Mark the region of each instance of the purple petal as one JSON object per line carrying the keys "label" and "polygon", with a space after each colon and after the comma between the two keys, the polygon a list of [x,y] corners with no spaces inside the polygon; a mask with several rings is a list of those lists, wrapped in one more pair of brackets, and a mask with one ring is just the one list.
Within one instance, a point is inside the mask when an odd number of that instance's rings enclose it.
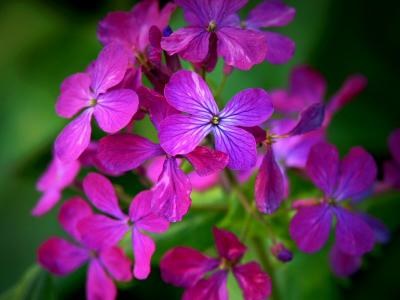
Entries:
{"label": "purple petal", "polygon": [[151,204],[153,197],[152,191],[142,191],[135,197],[131,203],[129,210],[129,218],[135,225],[139,229],[151,232],[160,233],[164,232],[168,230],[169,224],[165,219],[155,214],[151,208]]}
{"label": "purple petal", "polygon": [[162,155],[164,156],[160,156],[156,157],[150,161],[146,166],[145,164],[145,174],[148,179],[153,183],[156,184],[162,172],[165,160],[166,160],[166,155]]}
{"label": "purple petal", "polygon": [[115,86],[122,81],[128,66],[128,61],[129,57],[127,51],[121,45],[113,44],[109,44],[103,48],[94,64],[93,68],[90,71],[92,78],[92,82],[91,87],[97,96],[102,93],[104,93],[110,88]]}
{"label": "purple petal", "polygon": [[212,173],[211,175],[203,176],[198,175],[198,173],[194,172],[189,172],[188,176],[190,180],[193,190],[200,192],[201,192],[205,191],[218,184],[220,179],[221,173],[221,172]]}
{"label": "purple petal", "polygon": [[293,7],[286,6],[281,0],[266,0],[259,4],[252,10],[250,12],[248,17],[246,21],[246,25],[253,27],[279,27],[284,26],[290,23],[293,19],[295,17],[296,11]]}
{"label": "purple petal", "polygon": [[361,266],[362,261],[360,256],[356,256],[347,254],[341,251],[340,250],[336,243],[332,248],[329,255],[331,267],[333,271],[337,276],[342,277],[346,277],[351,275],[357,271]]}
{"label": "purple petal", "polygon": [[332,222],[332,212],[331,207],[327,204],[321,204],[313,206],[300,208],[292,220],[289,229],[291,237],[302,251],[309,253],[316,252],[322,248],[328,239]]}
{"label": "purple petal", "polygon": [[335,146],[327,143],[318,143],[313,146],[310,151],[306,165],[306,170],[308,175],[316,186],[325,192],[328,196],[332,196],[335,190],[338,179],[339,167],[339,154]]}
{"label": "purple petal", "polygon": [[190,194],[192,188],[189,180],[187,177],[178,166],[176,160],[173,158],[167,158],[164,163],[163,170],[157,183],[152,189],[153,193],[152,208],[170,222],[174,222],[181,221],[184,215],[188,212],[191,202]]}
{"label": "purple petal", "polygon": [[121,173],[132,170],[142,165],[147,160],[156,156],[163,155],[164,153],[160,146],[141,136],[130,134],[117,134],[102,138],[99,142],[98,157],[104,167],[113,173]]}
{"label": "purple petal", "polygon": [[263,32],[266,38],[267,46],[267,51],[265,59],[269,62],[273,64],[284,64],[294,57],[296,47],[295,42],[291,39],[285,36],[278,33],[272,32]]}
{"label": "purple petal", "polygon": [[272,147],[267,147],[267,151],[264,157],[258,174],[257,175],[255,185],[255,198],[257,207],[260,212],[268,214],[271,214],[276,211],[279,207],[285,196],[285,192],[284,177],[280,167],[277,163],[274,155]]}
{"label": "purple petal", "polygon": [[127,257],[122,249],[117,247],[111,247],[100,251],[99,258],[107,270],[112,276],[114,278],[119,281],[130,281],[132,278],[132,264],[128,256]]}
{"label": "purple petal", "polygon": [[387,161],[383,163],[384,180],[384,184],[397,189],[400,189],[400,167],[396,162],[392,161]]}
{"label": "purple petal", "polygon": [[56,157],[65,163],[70,161],[77,160],[79,157],[88,146],[90,142],[91,132],[91,119],[93,112],[90,108],[81,113],[78,117],[68,124],[58,136],[54,144]]}
{"label": "purple petal", "polygon": [[90,101],[93,97],[90,91],[91,80],[89,75],[85,73],[77,73],[66,78],[63,82],[61,88],[61,93],[57,100],[56,107],[56,111],[58,115],[67,118],[71,118],[82,109],[90,105]]}
{"label": "purple petal", "polygon": [[358,215],[340,207],[336,207],[335,212],[337,220],[336,229],[336,243],[340,250],[346,254],[360,256],[372,250],[375,240],[374,233],[367,223]]}
{"label": "purple petal", "polygon": [[246,89],[235,95],[227,104],[219,116],[221,120],[220,124],[227,124],[233,126],[242,126],[247,127],[258,126],[267,120],[273,114],[273,108],[271,100],[267,92],[262,89]]}
{"label": "purple petal", "polygon": [[52,237],[45,242],[39,247],[37,255],[37,259],[41,266],[53,273],[62,276],[68,274],[72,272],[78,268],[85,262],[89,259],[89,254],[86,249],[81,248],[74,245],[60,238]]}
{"label": "purple petal", "polygon": [[225,270],[216,272],[210,277],[206,279],[202,279],[193,286],[185,290],[181,300],[228,300],[227,280],[228,274]]}
{"label": "purple petal", "polygon": [[52,209],[61,198],[61,191],[58,189],[53,189],[46,190],[40,198],[31,212],[33,216],[40,216],[46,213]]}
{"label": "purple petal", "polygon": [[309,106],[301,112],[300,118],[298,122],[294,128],[287,134],[291,136],[300,135],[318,129],[321,127],[324,120],[325,111],[325,107],[323,103],[314,103]]}
{"label": "purple petal", "polygon": [[149,237],[143,234],[137,229],[134,226],[132,233],[132,237],[134,257],[134,271],[133,271],[135,278],[140,279],[146,279],[150,273],[151,269],[151,258],[155,250],[155,244],[153,240]]}
{"label": "purple petal", "polygon": [[231,262],[235,262],[240,260],[243,256],[247,250],[247,247],[243,244],[240,241],[232,232],[214,227],[213,229],[213,233],[216,246],[219,256],[224,258]]}
{"label": "purple petal", "polygon": [[94,107],[94,115],[100,128],[104,131],[108,133],[115,133],[128,125],[128,124],[137,110],[139,101],[136,92],[128,89],[121,89],[119,90],[114,90],[101,95],[97,98],[97,103]]}
{"label": "purple petal", "polygon": [[388,145],[389,145],[389,149],[395,161],[400,165],[400,128],[392,132],[392,133],[389,138]]}
{"label": "purple petal", "polygon": [[213,173],[223,170],[228,163],[229,157],[225,153],[215,150],[210,149],[202,146],[198,146],[191,152],[185,155],[186,159],[192,164],[196,172],[201,176],[207,176]]}
{"label": "purple petal", "polygon": [[376,242],[382,243],[385,244],[389,242],[390,238],[390,232],[386,225],[378,219],[369,215],[365,214],[360,214],[360,215],[364,221],[368,224],[371,229],[373,230]]}
{"label": "purple petal", "polygon": [[132,19],[131,13],[129,12],[116,11],[108,14],[104,19],[99,22],[97,33],[98,38],[103,45],[109,44],[113,42],[117,42],[125,45],[128,47],[134,43],[137,35],[137,30],[132,30],[132,26],[136,24]]}
{"label": "purple petal", "polygon": [[228,167],[235,170],[244,170],[252,168],[256,163],[257,159],[256,142],[254,136],[243,129],[238,127],[226,125],[220,125],[218,126],[214,126],[213,128],[215,139],[215,148],[219,151],[229,154],[229,160]]}
{"label": "purple petal", "polygon": [[204,274],[214,269],[218,266],[218,260],[209,257],[194,249],[187,247],[176,247],[167,252],[161,260],[160,265],[162,279],[167,283],[182,287],[188,287],[192,286],[202,278]]}
{"label": "purple petal", "polygon": [[81,198],[77,196],[72,198],[64,203],[61,207],[58,216],[58,222],[62,225],[63,229],[76,239],[77,241],[81,241],[80,234],[77,227],[78,222],[84,218],[92,215],[92,210],[88,203]]}
{"label": "purple petal", "polygon": [[102,267],[100,263],[97,259],[92,259],[89,265],[88,270],[86,286],[86,294],[88,300],[100,300],[98,299],[107,300],[112,300],[116,299],[117,290],[112,280],[105,272]]}
{"label": "purple petal", "polygon": [[206,83],[199,75],[194,72],[185,70],[181,70],[172,75],[170,80],[165,89],[165,96],[168,103],[177,109],[177,110],[198,116],[203,116],[210,121],[212,117],[218,113],[218,108],[211,91]]}
{"label": "purple petal", "polygon": [[63,162],[56,158],[55,156],[52,161],[48,167],[45,172],[40,178],[37,184],[37,189],[43,192],[49,189],[55,188],[62,189],[68,186],[72,183],[80,169],[80,165],[79,161]]}
{"label": "purple petal", "polygon": [[224,58],[226,64],[230,65],[242,70],[249,70],[254,65],[263,62],[267,53],[267,45],[265,36],[263,33],[255,31],[232,27],[224,27],[217,31],[218,41],[218,54]]}
{"label": "purple petal", "polygon": [[173,156],[180,154],[186,154],[192,152],[211,131],[212,125],[210,121],[197,117],[185,115],[173,115],[166,118],[161,124],[159,134],[160,143],[165,152]]}
{"label": "purple petal", "polygon": [[96,208],[103,212],[108,214],[118,219],[123,219],[127,216],[121,211],[115,191],[111,181],[102,175],[95,173],[90,173],[83,179],[83,185],[84,191],[87,196]]}
{"label": "purple petal", "polygon": [[340,166],[338,187],[337,187],[334,198],[339,201],[350,198],[356,198],[366,192],[375,182],[377,174],[377,166],[372,156],[361,147],[354,147],[343,160]]}
{"label": "purple petal", "polygon": [[236,266],[232,269],[235,277],[236,278],[243,293],[244,300],[264,300],[268,298],[271,294],[272,286],[271,279],[268,274],[263,271],[258,263],[254,262],[250,262],[245,264]]}

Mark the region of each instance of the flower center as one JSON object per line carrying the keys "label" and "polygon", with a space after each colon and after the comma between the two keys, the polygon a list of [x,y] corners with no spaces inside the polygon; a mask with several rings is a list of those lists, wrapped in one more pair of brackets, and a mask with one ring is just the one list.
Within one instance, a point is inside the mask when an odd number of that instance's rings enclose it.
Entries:
{"label": "flower center", "polygon": [[217,25],[216,21],[212,20],[211,20],[208,25],[207,30],[207,31],[212,32],[214,32],[216,29]]}
{"label": "flower center", "polygon": [[233,263],[228,260],[224,258],[221,258],[220,264],[219,264],[218,268],[221,270],[226,270],[230,269],[233,265]]}
{"label": "flower center", "polygon": [[211,123],[214,125],[218,125],[220,121],[219,117],[217,116],[213,116],[211,120]]}
{"label": "flower center", "polygon": [[92,99],[89,101],[89,105],[91,106],[95,106],[97,104],[97,100],[96,99]]}

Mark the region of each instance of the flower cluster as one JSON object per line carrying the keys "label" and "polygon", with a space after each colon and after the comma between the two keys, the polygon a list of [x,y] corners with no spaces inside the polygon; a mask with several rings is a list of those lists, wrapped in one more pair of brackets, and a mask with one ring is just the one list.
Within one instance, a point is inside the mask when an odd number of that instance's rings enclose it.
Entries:
{"label": "flower cluster", "polygon": [[[327,102],[323,101],[327,83],[318,72],[307,66],[298,66],[292,71],[288,88],[268,92],[260,88],[251,88],[237,92],[223,107],[219,93],[233,69],[247,70],[265,61],[275,64],[286,63],[294,54],[296,44],[289,38],[262,28],[285,26],[293,20],[296,11],[279,0],[264,0],[251,10],[247,18],[241,22],[238,13],[247,0],[177,0],[160,8],[157,0],[143,0],[128,12],[111,12],[99,24],[97,35],[103,47],[97,58],[83,71],[64,79],[56,105],[57,115],[69,119],[75,117],[55,139],[53,160],[36,186],[43,195],[31,213],[38,217],[51,210],[62,197],[63,190],[72,187],[81,194],[64,202],[59,211],[59,224],[75,239],[73,243],[57,237],[50,238],[38,249],[38,262],[55,275],[67,275],[88,261],[87,299],[116,299],[117,289],[114,281],[144,280],[149,276],[158,236],[169,230],[177,222],[184,222],[192,204],[192,190],[200,191],[220,189],[240,200],[242,217],[234,227],[225,229],[214,227],[213,232],[217,251],[206,255],[192,248],[178,245],[166,253],[159,263],[163,281],[184,288],[183,300],[228,299],[227,277],[232,272],[246,300],[267,299],[273,292],[273,264],[264,262],[272,256],[282,263],[295,259],[289,237],[279,236],[268,221],[280,212],[292,218],[288,225],[290,236],[300,250],[309,253],[319,251],[327,242],[332,224],[335,218],[335,239],[330,255],[333,271],[340,276],[350,275],[361,266],[361,257],[372,250],[376,242],[385,242],[389,236],[383,224],[359,210],[359,203],[376,191],[377,166],[372,156],[360,147],[353,148],[341,162],[335,146],[327,142],[326,132],[335,113],[365,88],[367,79],[360,75],[349,76],[341,89]],[[319,197],[291,202],[289,171],[298,169],[297,176],[306,177],[322,192]],[[399,187],[400,169],[400,134],[398,129],[390,138],[389,144],[394,160],[385,164],[385,187]],[[131,197],[114,179],[129,172],[136,173],[144,189]],[[219,59],[223,61],[224,80],[219,89],[211,88],[206,75],[214,70]],[[169,25],[171,15],[178,7],[183,10],[187,26],[173,31]],[[138,129],[138,124],[149,120],[157,133],[157,141]],[[251,236],[260,258],[247,262],[246,252],[254,251],[244,243]],[[239,239],[233,232],[242,228]]]}

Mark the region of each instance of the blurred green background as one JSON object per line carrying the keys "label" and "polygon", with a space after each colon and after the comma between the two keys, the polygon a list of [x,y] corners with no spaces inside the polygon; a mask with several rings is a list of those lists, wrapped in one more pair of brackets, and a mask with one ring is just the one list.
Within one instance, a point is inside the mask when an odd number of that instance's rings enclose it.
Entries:
{"label": "blurred green background", "polygon": [[[63,279],[49,277],[46,273],[31,267],[35,261],[35,250],[49,235],[63,235],[56,221],[56,210],[38,220],[29,213],[39,196],[35,189],[35,182],[50,159],[53,140],[66,122],[55,115],[54,106],[60,84],[65,77],[84,68],[98,53],[100,46],[96,39],[96,24],[109,11],[121,9],[128,10],[135,1],[121,0],[108,1],[50,0],[2,0],[0,4],[0,184],[0,293],[19,283],[20,299],[80,299],[84,297],[84,270],[77,271],[73,276]],[[368,89],[336,116],[329,131],[330,140],[337,144],[342,153],[355,145],[361,145],[371,152],[380,164],[388,158],[387,137],[393,129],[400,126],[400,100],[398,94],[400,62],[400,6],[398,1],[377,2],[370,0],[295,0],[287,2],[297,8],[297,16],[293,23],[280,31],[293,38],[297,44],[296,57],[285,66],[258,65],[250,72],[234,72],[223,94],[225,100],[241,89],[251,87],[263,87],[269,89],[286,86],[289,71],[295,64],[306,63],[318,69],[327,77],[329,95],[336,91],[350,73],[362,73],[369,79]],[[325,252],[312,256],[300,255],[279,274],[279,285],[283,299],[373,299],[380,297],[387,299],[400,299],[400,287],[397,276],[400,265],[400,200],[398,192],[376,198],[368,208],[369,212],[383,220],[393,232],[390,244],[380,247],[366,258],[363,269],[348,280],[337,280],[329,271]],[[122,287],[121,298],[144,299],[177,299],[180,291],[161,282],[156,268],[147,282],[134,282],[134,288]],[[174,229],[179,232],[181,243],[211,243],[210,229],[217,216],[204,214],[191,218],[186,225]],[[174,30],[181,23],[181,14],[176,13],[172,26]],[[215,81],[220,78],[219,68],[214,77]],[[16,299],[10,293],[3,299]],[[25,279],[19,280],[28,269]],[[250,8],[258,1],[250,1]],[[196,231],[196,242],[192,237]]]}

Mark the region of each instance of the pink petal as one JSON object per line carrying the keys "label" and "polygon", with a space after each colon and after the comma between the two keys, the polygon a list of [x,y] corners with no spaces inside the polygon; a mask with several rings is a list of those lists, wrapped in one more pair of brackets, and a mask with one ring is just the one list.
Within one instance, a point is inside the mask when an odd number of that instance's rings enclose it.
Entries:
{"label": "pink petal", "polygon": [[194,171],[188,174],[189,179],[191,183],[193,190],[201,192],[205,191],[218,184],[220,179],[221,173],[221,172],[212,173],[211,175],[203,176],[197,175],[199,174]]}
{"label": "pink petal", "polygon": [[68,274],[80,267],[83,263],[89,259],[89,256],[87,250],[76,246],[60,238],[52,237],[45,242],[39,247],[37,255],[37,259],[41,266],[53,273],[62,276]]}
{"label": "pink petal", "polygon": [[289,229],[291,237],[302,251],[309,253],[316,252],[322,248],[328,239],[332,222],[332,210],[328,204],[320,204],[313,206],[300,208],[292,220]]}
{"label": "pink petal", "polygon": [[355,273],[361,267],[362,261],[360,256],[349,255],[341,251],[340,250],[336,243],[331,250],[329,255],[330,259],[330,264],[333,271],[337,276],[342,277],[346,277],[351,275]]}
{"label": "pink petal", "polygon": [[50,189],[46,191],[45,191],[36,204],[31,213],[32,213],[33,216],[40,216],[50,211],[56,204],[61,198],[61,191],[58,189]]}
{"label": "pink petal", "polygon": [[231,262],[236,262],[240,260],[243,256],[247,250],[247,247],[243,244],[240,241],[232,232],[214,227],[213,229],[213,233],[216,246],[219,256],[224,258]]}
{"label": "pink petal", "polygon": [[220,123],[225,125],[250,127],[259,125],[266,121],[274,112],[271,100],[267,92],[262,89],[246,89],[236,94],[227,104],[219,116],[221,120]]}
{"label": "pink petal", "polygon": [[127,257],[122,249],[118,247],[111,247],[100,251],[99,258],[107,270],[112,276],[114,278],[119,281],[130,281],[132,278],[132,274],[131,270],[132,266],[131,260]]}
{"label": "pink petal", "polygon": [[76,114],[82,109],[86,107],[90,106],[90,101],[93,97],[90,91],[91,78],[88,74],[84,73],[77,73],[66,78],[63,82],[61,88],[61,93],[57,100],[56,107],[56,111],[58,115],[67,118],[71,118]]}
{"label": "pink petal", "polygon": [[292,136],[304,134],[315,130],[321,127],[324,120],[325,112],[325,107],[323,103],[314,103],[304,109],[301,113],[300,118],[298,122],[293,129],[291,129],[288,135]]}
{"label": "pink petal", "polygon": [[219,171],[223,170],[228,163],[229,157],[225,153],[215,150],[210,149],[202,146],[198,146],[191,152],[185,155],[186,159],[192,164],[196,171],[200,176],[206,176]]}
{"label": "pink petal", "polygon": [[83,185],[84,191],[87,196],[96,208],[103,212],[108,214],[118,219],[122,219],[126,218],[125,214],[121,211],[115,191],[111,181],[102,175],[95,173],[90,173],[83,179]]}
{"label": "pink petal", "polygon": [[187,177],[178,166],[176,160],[173,158],[167,158],[164,163],[163,170],[157,183],[152,189],[153,193],[152,208],[164,217],[170,222],[174,222],[181,221],[183,217],[188,211],[191,204],[191,200],[190,196],[191,192],[191,185],[189,180]]}
{"label": "pink petal", "polygon": [[99,147],[97,156],[106,169],[114,173],[121,173],[132,170],[142,165],[147,160],[156,156],[163,155],[164,153],[160,146],[141,136],[130,134],[117,134],[102,138],[99,142]]}
{"label": "pink petal", "polygon": [[224,125],[220,125],[218,126],[214,126],[213,128],[215,139],[215,148],[219,151],[221,151],[229,155],[229,160],[228,167],[234,170],[244,170],[252,168],[256,163],[257,159],[257,155],[255,138],[249,133],[243,129],[234,126]]}
{"label": "pink petal", "polygon": [[106,274],[101,265],[99,261],[95,259],[92,259],[89,265],[88,270],[86,286],[86,294],[88,300],[112,300],[116,299],[117,294],[117,290],[111,278]]}
{"label": "pink petal", "polygon": [[136,24],[133,19],[130,12],[115,11],[108,14],[104,19],[100,21],[98,26],[97,33],[98,38],[103,45],[109,44],[113,42],[117,42],[123,44],[128,47],[135,42],[135,39],[137,35],[137,31],[132,28]]}
{"label": "pink petal", "polygon": [[104,131],[108,133],[115,133],[128,125],[128,124],[137,110],[139,101],[136,92],[128,89],[121,89],[119,90],[114,90],[101,95],[97,98],[97,103],[94,108],[94,115],[100,128]]}
{"label": "pink petal", "polygon": [[400,165],[400,128],[395,130],[390,134],[389,141],[388,140],[389,149],[395,161]]}
{"label": "pink petal", "polygon": [[228,300],[227,280],[228,274],[226,271],[218,271],[210,277],[206,279],[203,279],[199,281],[193,286],[185,290],[183,295],[182,300]]}
{"label": "pink petal", "polygon": [[265,37],[261,32],[233,27],[224,27],[217,31],[218,41],[218,54],[224,58],[226,64],[230,65],[242,70],[248,70],[256,64],[263,62],[267,53],[267,45]]}
{"label": "pink petal", "polygon": [[295,16],[296,12],[295,8],[287,6],[283,1],[279,0],[265,0],[259,4],[252,10],[250,11],[246,24],[253,27],[279,27],[284,26],[288,24],[292,21]]}
{"label": "pink petal", "polygon": [[158,179],[162,173],[164,162],[166,158],[165,154],[164,156],[160,156],[156,157],[149,162],[145,167],[145,173],[147,178],[153,183],[157,183]]}
{"label": "pink petal", "polygon": [[187,247],[176,247],[167,252],[161,260],[160,265],[162,279],[167,283],[182,287],[188,287],[192,286],[202,278],[204,274],[214,269],[218,266],[218,260],[209,257],[194,249]]}
{"label": "pink petal", "polygon": [[291,39],[278,33],[272,32],[263,32],[266,38],[267,46],[267,51],[265,59],[269,62],[273,64],[282,64],[286,63],[294,57],[296,47],[295,42]]}
{"label": "pink petal", "polygon": [[155,250],[155,244],[153,240],[149,237],[143,234],[137,229],[134,227],[132,231],[132,237],[134,257],[134,271],[133,271],[135,278],[140,279],[145,279],[149,276],[151,269],[151,258]]}
{"label": "pink petal", "polygon": [[88,146],[90,142],[91,132],[91,119],[93,111],[91,109],[87,109],[81,113],[81,114],[65,127],[61,133],[58,136],[55,142],[55,153],[60,160],[67,162],[77,160],[84,151]]}
{"label": "pink petal", "polygon": [[258,263],[254,262],[250,262],[242,265],[234,266],[233,271],[234,275],[238,282],[240,287],[242,289],[244,300],[263,300],[267,298],[271,295],[272,286],[271,279],[268,274],[263,271]]}

